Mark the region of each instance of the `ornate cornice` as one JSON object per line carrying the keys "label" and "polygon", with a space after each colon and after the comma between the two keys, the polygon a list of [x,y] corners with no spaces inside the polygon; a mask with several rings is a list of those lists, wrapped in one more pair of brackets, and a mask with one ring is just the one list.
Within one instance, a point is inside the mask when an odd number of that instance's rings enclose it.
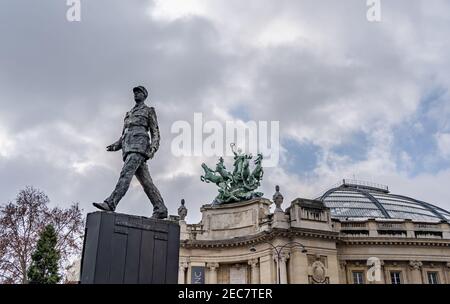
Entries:
{"label": "ornate cornice", "polygon": [[339,232],[309,229],[293,227],[292,226],[289,230],[290,235],[309,237],[316,238],[329,239],[338,240],[339,238]]}
{"label": "ornate cornice", "polygon": [[364,245],[381,246],[390,245],[440,247],[450,247],[450,239],[444,239],[440,240],[436,239],[423,239],[401,238],[390,238],[370,237],[368,236],[363,238],[347,237],[340,236],[338,232],[291,227],[290,229],[275,228],[252,235],[223,240],[182,240],[180,243],[181,248],[189,249],[194,248],[215,248],[236,247],[253,245],[265,241],[269,241],[275,238],[287,238],[300,237],[318,239],[332,240],[341,245]]}
{"label": "ornate cornice", "polygon": [[180,242],[180,247],[188,249],[195,248],[213,248],[236,247],[252,245],[278,237],[284,237],[288,238],[298,236],[334,240],[338,240],[339,234],[336,232],[331,232],[310,229],[294,228],[294,227],[288,230],[276,228],[253,235],[224,240],[184,240]]}
{"label": "ornate cornice", "polygon": [[341,238],[339,242],[348,245],[382,245],[380,246],[389,245],[396,245],[417,246],[450,247],[450,240],[438,240],[434,239],[430,240],[425,240],[421,239],[421,240],[405,238],[399,239],[390,239],[374,238],[372,239],[368,237],[366,238]]}
{"label": "ornate cornice", "polygon": [[263,198],[255,198],[257,199],[253,199],[245,201],[240,202],[230,203],[218,205],[204,204],[206,205],[201,206],[200,211],[202,212],[208,210],[218,210],[233,209],[245,206],[251,205],[255,203],[259,203],[269,205],[273,204],[272,203],[269,199]]}

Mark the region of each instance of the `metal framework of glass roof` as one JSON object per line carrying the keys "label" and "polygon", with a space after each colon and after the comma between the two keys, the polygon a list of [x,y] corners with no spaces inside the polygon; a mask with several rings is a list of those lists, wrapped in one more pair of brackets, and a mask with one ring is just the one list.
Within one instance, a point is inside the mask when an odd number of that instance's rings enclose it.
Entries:
{"label": "metal framework of glass roof", "polygon": [[366,182],[344,179],[340,185],[331,189],[326,192],[319,198],[331,211],[332,217],[340,219],[357,218],[376,218],[399,219],[408,219],[416,221],[429,222],[450,221],[450,212],[428,203],[408,197],[400,195],[391,194],[387,186]]}

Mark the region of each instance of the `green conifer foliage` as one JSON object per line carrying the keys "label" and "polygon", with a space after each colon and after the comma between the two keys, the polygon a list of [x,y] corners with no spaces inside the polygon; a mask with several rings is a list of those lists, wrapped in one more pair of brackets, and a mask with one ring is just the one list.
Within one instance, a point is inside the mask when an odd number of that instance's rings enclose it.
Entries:
{"label": "green conifer foliage", "polygon": [[41,234],[35,251],[32,256],[32,262],[30,267],[28,270],[28,279],[30,283],[41,284],[55,284],[60,281],[61,277],[58,273],[58,267],[60,256],[60,254],[56,248],[57,240],[57,235],[53,226],[51,225],[47,225]]}

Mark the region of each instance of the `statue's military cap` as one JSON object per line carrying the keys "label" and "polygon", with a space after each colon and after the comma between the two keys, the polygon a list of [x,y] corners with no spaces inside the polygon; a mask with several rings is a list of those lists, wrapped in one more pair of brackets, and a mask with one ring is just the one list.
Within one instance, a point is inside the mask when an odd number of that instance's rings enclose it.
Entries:
{"label": "statue's military cap", "polygon": [[148,95],[148,92],[144,86],[138,86],[133,88],[133,92],[138,91],[140,91],[144,93],[145,97],[149,96]]}

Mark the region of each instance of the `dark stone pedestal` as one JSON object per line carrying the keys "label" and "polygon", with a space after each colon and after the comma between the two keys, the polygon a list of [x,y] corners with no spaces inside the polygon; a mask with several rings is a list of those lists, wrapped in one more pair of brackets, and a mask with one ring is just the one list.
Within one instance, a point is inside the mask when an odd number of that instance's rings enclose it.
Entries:
{"label": "dark stone pedestal", "polygon": [[178,276],[180,229],[177,222],[166,220],[153,220],[148,218],[109,212],[95,212],[88,214],[81,267],[81,284],[177,284]]}

